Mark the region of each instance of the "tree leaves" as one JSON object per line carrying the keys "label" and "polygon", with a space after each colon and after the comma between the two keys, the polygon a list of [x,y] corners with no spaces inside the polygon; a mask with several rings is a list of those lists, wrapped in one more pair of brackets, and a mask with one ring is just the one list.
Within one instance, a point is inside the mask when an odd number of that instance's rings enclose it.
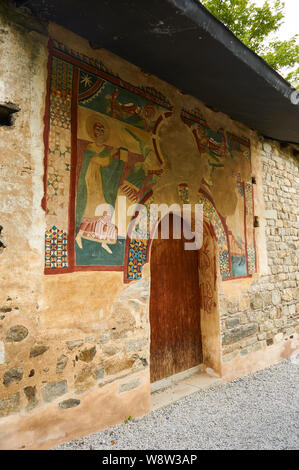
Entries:
{"label": "tree leaves", "polygon": [[272,35],[280,29],[284,19],[284,9],[285,5],[282,0],[265,0],[264,4],[260,7],[255,4],[254,0],[201,0],[201,2],[209,11],[229,28],[245,45],[258,54],[272,67],[288,80],[292,81],[294,85],[299,83],[299,54],[298,35],[293,36],[288,40],[280,40]]}

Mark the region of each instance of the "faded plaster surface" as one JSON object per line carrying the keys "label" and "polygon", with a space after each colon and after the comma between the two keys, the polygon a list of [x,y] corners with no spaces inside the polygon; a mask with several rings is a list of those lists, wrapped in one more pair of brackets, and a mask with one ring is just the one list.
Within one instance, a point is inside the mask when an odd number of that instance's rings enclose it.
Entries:
{"label": "faded plaster surface", "polygon": [[[133,377],[139,383],[137,388],[126,393],[119,393],[119,389],[125,381],[121,379],[118,384],[114,383],[104,388],[97,388],[84,395],[79,406],[67,409],[60,409],[57,403],[49,404],[46,408],[38,409],[25,416],[12,416],[6,420],[6,425],[0,431],[0,449],[14,449],[18,450],[25,449],[37,450],[48,449],[60,443],[89,434],[96,430],[101,430],[124,421],[130,416],[141,416],[148,413],[150,409],[149,377],[143,372]],[[39,426],[42,420],[43,425]],[[64,399],[68,399],[67,394]]]}
{"label": "faded plaster surface", "polygon": [[[160,129],[158,139],[165,171],[155,187],[155,202],[182,203],[183,184],[188,185],[188,202],[197,202],[199,181],[204,177],[221,214],[229,220],[234,230],[239,229],[240,198],[232,186],[231,167],[211,176],[203,159],[199,158],[192,131],[180,118],[182,108],[192,110],[205,119],[210,129],[220,129],[251,141],[251,168],[239,158],[236,164],[238,173],[248,180],[254,175],[254,214],[259,220],[259,227],[254,229],[258,269],[251,277],[222,281],[218,257],[218,247],[212,225],[206,235],[206,250],[199,255],[202,299],[201,319],[203,335],[204,366],[212,368],[227,380],[266,366],[294,353],[298,313],[298,263],[295,258],[298,247],[298,161],[291,156],[289,151],[282,152],[277,143],[260,141],[256,133],[221,113],[215,113],[193,97],[182,94],[175,88],[103,49],[92,50],[87,41],[51,23],[48,34],[10,12],[0,10],[0,102],[12,102],[20,108],[11,127],[0,127],[1,227],[0,241],[1,284],[0,305],[0,438],[2,448],[48,448],[60,442],[113,425],[127,418],[147,413],[150,408],[149,368],[150,325],[149,320],[150,264],[144,264],[142,278],[125,285],[123,272],[103,271],[72,272],[44,275],[44,241],[47,217],[42,209],[44,166],[44,143],[43,136],[47,78],[48,38],[53,38],[78,52],[101,61],[124,80],[138,87],[152,87],[165,96],[173,105],[172,118]],[[68,192],[62,202],[63,211],[68,209]]]}

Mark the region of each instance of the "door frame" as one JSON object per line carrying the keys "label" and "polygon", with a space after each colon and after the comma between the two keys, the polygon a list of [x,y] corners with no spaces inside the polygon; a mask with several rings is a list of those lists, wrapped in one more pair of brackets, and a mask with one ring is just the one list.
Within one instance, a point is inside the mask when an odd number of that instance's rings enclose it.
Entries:
{"label": "door frame", "polygon": [[[219,296],[218,294],[221,280],[220,276],[217,240],[214,230],[210,222],[204,217],[203,226],[203,247],[199,251],[199,273],[200,293],[201,297],[200,302],[200,325],[201,331],[202,363],[197,366],[202,366],[203,372],[208,368],[213,370],[217,375],[221,376],[221,334],[220,319]],[[211,281],[213,280],[212,288],[214,293],[212,302],[207,302],[209,294],[205,288],[206,286],[201,283],[201,279],[205,276],[205,272],[206,268],[204,264],[200,259],[200,251],[205,248],[205,243],[210,246],[205,255],[209,260],[210,268],[209,276]],[[153,233],[156,233],[162,219],[170,214],[176,215],[182,218],[184,223],[187,223],[182,214],[182,211],[178,212],[174,210],[169,210],[160,217],[157,222]],[[150,268],[151,258],[152,237],[150,239],[148,262]],[[149,311],[149,330],[151,333],[150,318],[150,310]],[[151,280],[150,278],[149,295],[151,295]],[[192,213],[192,222],[194,219],[194,214]],[[149,300],[148,308],[150,309],[150,299]],[[150,350],[150,339],[149,337],[149,352]]]}

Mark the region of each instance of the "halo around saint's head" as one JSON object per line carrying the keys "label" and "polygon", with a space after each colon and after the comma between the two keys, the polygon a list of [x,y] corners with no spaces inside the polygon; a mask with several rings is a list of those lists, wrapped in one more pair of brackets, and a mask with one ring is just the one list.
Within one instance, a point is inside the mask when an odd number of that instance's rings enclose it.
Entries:
{"label": "halo around saint's head", "polygon": [[101,116],[99,116],[96,114],[91,114],[87,117],[86,122],[86,130],[88,135],[93,141],[95,140],[94,129],[95,124],[99,123],[100,124],[104,127],[105,131],[104,135],[103,136],[103,141],[106,141],[108,138],[110,133],[110,129],[108,124],[106,120]]}

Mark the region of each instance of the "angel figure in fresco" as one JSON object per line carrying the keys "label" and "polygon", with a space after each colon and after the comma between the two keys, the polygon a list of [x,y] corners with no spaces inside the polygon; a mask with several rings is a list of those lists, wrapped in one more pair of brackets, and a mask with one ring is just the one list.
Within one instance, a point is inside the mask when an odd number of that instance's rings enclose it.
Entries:
{"label": "angel figure in fresco", "polygon": [[118,194],[121,193],[136,203],[141,197],[152,185],[154,181],[153,174],[159,174],[159,170],[149,171],[145,162],[151,149],[143,144],[142,140],[135,135],[131,130],[125,129],[139,144],[140,153],[135,153],[123,148],[115,148],[106,144],[110,132],[107,122],[95,115],[90,115],[86,122],[86,129],[93,142],[87,145],[83,157],[79,179],[76,200],[76,242],[82,250],[82,237],[100,243],[103,249],[110,254],[113,253],[108,245],[115,244],[118,238],[118,228],[112,221],[113,213],[116,208]]}
{"label": "angel figure in fresco", "polygon": [[135,103],[122,103],[118,100],[119,94],[119,89],[115,88],[111,97],[109,94],[106,98],[111,99],[111,116],[117,119],[124,118],[126,119],[130,117],[139,117],[143,121],[146,131],[149,132],[151,131],[151,124],[154,120],[156,115],[156,110],[153,104],[148,104],[145,106],[140,106]]}

